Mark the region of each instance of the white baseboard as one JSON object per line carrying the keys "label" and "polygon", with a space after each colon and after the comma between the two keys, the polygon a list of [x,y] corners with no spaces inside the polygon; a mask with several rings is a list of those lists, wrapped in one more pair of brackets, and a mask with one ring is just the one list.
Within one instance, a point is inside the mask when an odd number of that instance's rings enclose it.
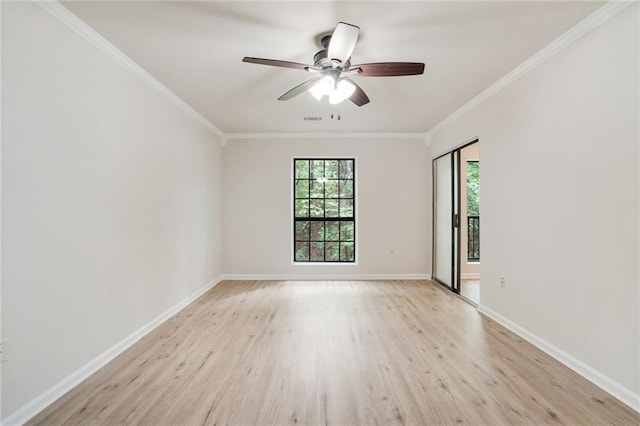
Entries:
{"label": "white baseboard", "polygon": [[552,357],[574,371],[604,390],[637,412],[640,412],[640,396],[619,383],[560,349],[543,339],[539,337],[487,307],[483,305],[478,305],[479,312],[494,320],[503,326],[526,340]]}
{"label": "white baseboard", "polygon": [[4,426],[22,425],[39,413],[66,393],[101,368],[153,330],[222,281],[222,277],[218,277],[203,287],[176,304],[124,339],[49,389],[2,420],[0,424]]}
{"label": "white baseboard", "polygon": [[461,279],[470,279],[479,280],[480,278],[480,273],[461,273],[460,276]]}
{"label": "white baseboard", "polygon": [[427,280],[431,278],[431,273],[423,274],[353,274],[349,275],[345,274],[329,275],[291,274],[227,274],[222,276],[222,280],[254,280],[277,281],[306,281],[329,280],[345,281],[368,280]]}

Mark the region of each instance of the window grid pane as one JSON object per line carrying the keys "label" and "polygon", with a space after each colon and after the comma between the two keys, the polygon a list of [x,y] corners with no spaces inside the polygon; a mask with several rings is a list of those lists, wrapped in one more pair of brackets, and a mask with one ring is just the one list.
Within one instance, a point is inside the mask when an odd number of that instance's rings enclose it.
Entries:
{"label": "window grid pane", "polygon": [[355,262],[355,159],[319,159],[294,159],[294,261],[299,262]]}

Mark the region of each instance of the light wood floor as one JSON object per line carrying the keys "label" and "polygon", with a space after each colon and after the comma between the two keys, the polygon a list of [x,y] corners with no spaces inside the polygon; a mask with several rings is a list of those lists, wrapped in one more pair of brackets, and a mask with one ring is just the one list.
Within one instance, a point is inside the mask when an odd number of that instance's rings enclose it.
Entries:
{"label": "light wood floor", "polygon": [[480,294],[480,280],[476,279],[460,279],[460,294],[475,304],[479,304]]}
{"label": "light wood floor", "polygon": [[481,315],[468,303],[427,281],[279,282],[236,281],[223,282],[34,418],[30,424],[57,425],[112,425],[141,424],[158,425],[199,424],[270,425],[301,424],[336,425],[419,425],[604,424],[639,425],[640,416],[592,384],[505,329]]}

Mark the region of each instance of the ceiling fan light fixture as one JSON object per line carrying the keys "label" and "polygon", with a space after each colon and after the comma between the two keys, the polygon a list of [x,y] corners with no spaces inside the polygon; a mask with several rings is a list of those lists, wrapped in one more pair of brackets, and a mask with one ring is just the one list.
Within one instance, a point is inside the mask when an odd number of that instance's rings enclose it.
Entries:
{"label": "ceiling fan light fixture", "polygon": [[324,76],[321,80],[310,88],[309,92],[320,102],[325,95],[330,95],[334,90],[335,85],[335,81],[333,77],[329,76]]}
{"label": "ceiling fan light fixture", "polygon": [[349,81],[342,78],[337,84],[334,90],[330,93],[329,98],[330,104],[338,104],[351,97],[356,89],[355,85]]}

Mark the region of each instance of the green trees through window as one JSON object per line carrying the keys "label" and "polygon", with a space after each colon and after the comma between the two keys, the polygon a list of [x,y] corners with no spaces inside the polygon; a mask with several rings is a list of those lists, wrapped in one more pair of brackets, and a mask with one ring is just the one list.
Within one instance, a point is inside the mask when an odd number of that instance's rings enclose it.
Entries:
{"label": "green trees through window", "polygon": [[467,214],[470,216],[480,216],[480,211],[479,207],[480,201],[479,165],[479,161],[467,161],[467,202],[468,210]]}
{"label": "green trees through window", "polygon": [[468,262],[476,262],[480,261],[480,183],[479,179],[480,167],[479,161],[468,160],[466,164],[467,182],[467,245]]}
{"label": "green trees through window", "polygon": [[355,159],[350,159],[294,159],[294,262],[355,262]]}

